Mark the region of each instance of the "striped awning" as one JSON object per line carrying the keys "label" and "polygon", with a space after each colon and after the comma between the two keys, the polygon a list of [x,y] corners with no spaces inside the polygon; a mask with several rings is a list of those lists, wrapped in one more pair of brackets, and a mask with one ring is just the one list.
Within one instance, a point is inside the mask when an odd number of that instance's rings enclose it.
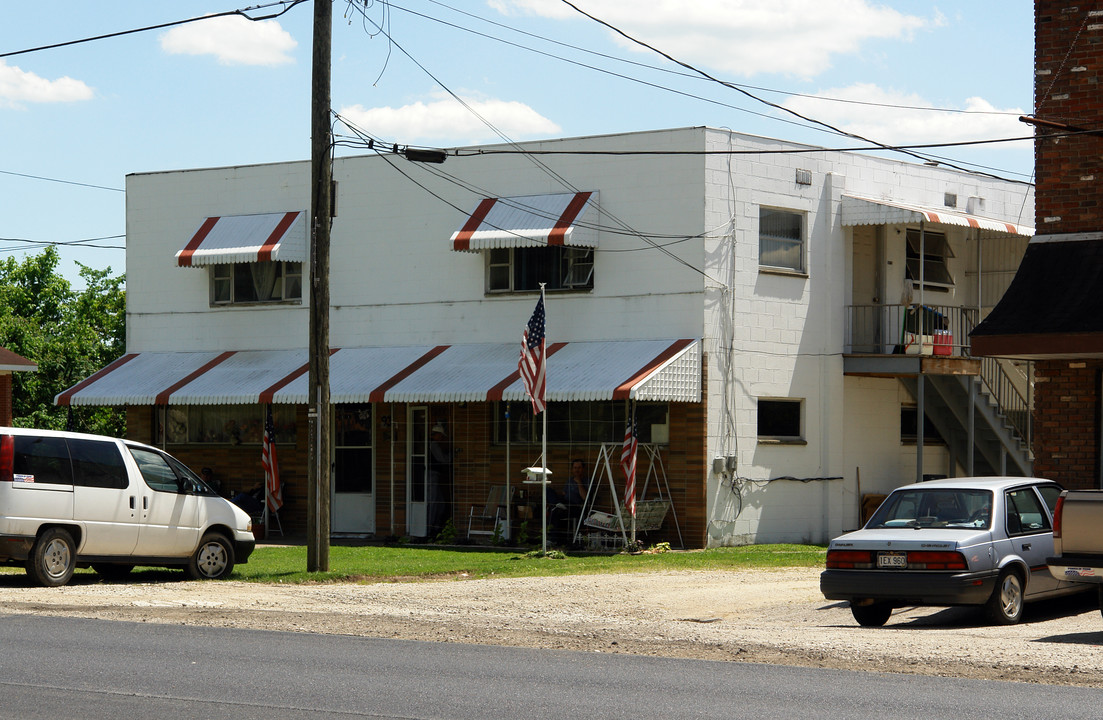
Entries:
{"label": "striped awning", "polygon": [[1002,234],[1030,237],[1034,235],[1034,227],[948,210],[944,208],[933,208],[887,200],[848,195],[842,195],[842,226],[930,223],[975,228]]}
{"label": "striped awning", "polygon": [[589,209],[597,205],[598,192],[586,192],[483,199],[460,228],[451,237],[452,249],[458,251],[478,251],[497,248],[564,246],[596,248],[598,241],[595,212],[583,223]]}
{"label": "striped awning", "polygon": [[[54,398],[57,405],[90,406],[250,404],[265,403],[304,404],[309,401],[306,350],[267,350],[215,352],[146,352],[129,354]],[[518,371],[519,343],[333,349],[329,362],[332,403],[522,401],[527,399]],[[679,402],[701,401],[701,357],[698,339],[667,339],[554,343],[548,346],[547,400],[552,402],[628,399]]]}
{"label": "striped awning", "polygon": [[204,220],[188,242],[175,256],[179,267],[191,267],[242,262],[259,262],[278,261],[305,262],[307,258],[307,213],[303,211],[215,217],[209,217]]}

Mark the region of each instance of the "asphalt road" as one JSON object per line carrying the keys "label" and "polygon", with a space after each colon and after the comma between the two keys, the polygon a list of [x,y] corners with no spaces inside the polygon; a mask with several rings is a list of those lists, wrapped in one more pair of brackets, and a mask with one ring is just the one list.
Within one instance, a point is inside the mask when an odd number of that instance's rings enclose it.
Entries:
{"label": "asphalt road", "polygon": [[1103,690],[719,662],[290,633],[187,627],[10,614],[0,618],[0,718],[80,718],[112,720],[122,717],[266,719],[320,717],[497,719],[588,718],[752,718],[895,719],[993,716],[1003,718],[1099,718]]}

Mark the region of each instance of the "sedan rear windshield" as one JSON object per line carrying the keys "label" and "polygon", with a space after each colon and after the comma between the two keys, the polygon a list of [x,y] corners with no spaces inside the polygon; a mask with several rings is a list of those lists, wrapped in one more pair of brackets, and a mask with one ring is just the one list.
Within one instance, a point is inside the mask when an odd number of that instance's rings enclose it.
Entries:
{"label": "sedan rear windshield", "polygon": [[929,488],[900,490],[892,493],[879,508],[870,521],[866,528],[926,527],[949,528],[990,528],[993,495],[990,490],[942,489]]}

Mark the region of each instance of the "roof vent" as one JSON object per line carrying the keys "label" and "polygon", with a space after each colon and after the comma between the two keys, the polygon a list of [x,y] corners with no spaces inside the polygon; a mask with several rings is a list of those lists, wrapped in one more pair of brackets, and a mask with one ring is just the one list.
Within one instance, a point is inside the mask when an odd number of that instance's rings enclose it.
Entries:
{"label": "roof vent", "polygon": [[944,206],[951,208],[957,208],[957,197],[956,193],[950,193],[948,192],[944,194]]}

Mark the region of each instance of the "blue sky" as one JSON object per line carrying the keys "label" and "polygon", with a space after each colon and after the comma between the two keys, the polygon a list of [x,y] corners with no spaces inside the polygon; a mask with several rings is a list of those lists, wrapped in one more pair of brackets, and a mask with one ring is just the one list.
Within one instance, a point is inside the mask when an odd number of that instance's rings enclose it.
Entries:
{"label": "blue sky", "polygon": [[[59,243],[63,273],[77,283],[77,263],[125,272],[125,176],[130,173],[308,159],[310,151],[310,99],[313,2],[302,2],[272,21],[221,18],[0,58],[0,253],[9,257],[41,252],[42,243]],[[855,147],[855,141],[814,128],[781,110],[701,78],[621,36],[560,0],[334,0],[332,108],[378,138],[402,145],[450,147],[501,140],[483,119],[512,141],[703,125],[831,147]],[[651,0],[572,0],[579,9],[716,78],[738,84],[754,96],[853,133],[887,144],[948,143],[1030,136],[1018,117],[1032,110],[1033,4],[1027,0],[976,0],[942,5],[921,0]],[[48,3],[6,3],[0,33],[0,55],[264,4],[236,4],[231,1],[56,0]],[[1030,181],[1033,167],[1030,143],[1018,142],[925,151],[1011,179]],[[289,2],[249,11],[254,18],[288,9]]]}

